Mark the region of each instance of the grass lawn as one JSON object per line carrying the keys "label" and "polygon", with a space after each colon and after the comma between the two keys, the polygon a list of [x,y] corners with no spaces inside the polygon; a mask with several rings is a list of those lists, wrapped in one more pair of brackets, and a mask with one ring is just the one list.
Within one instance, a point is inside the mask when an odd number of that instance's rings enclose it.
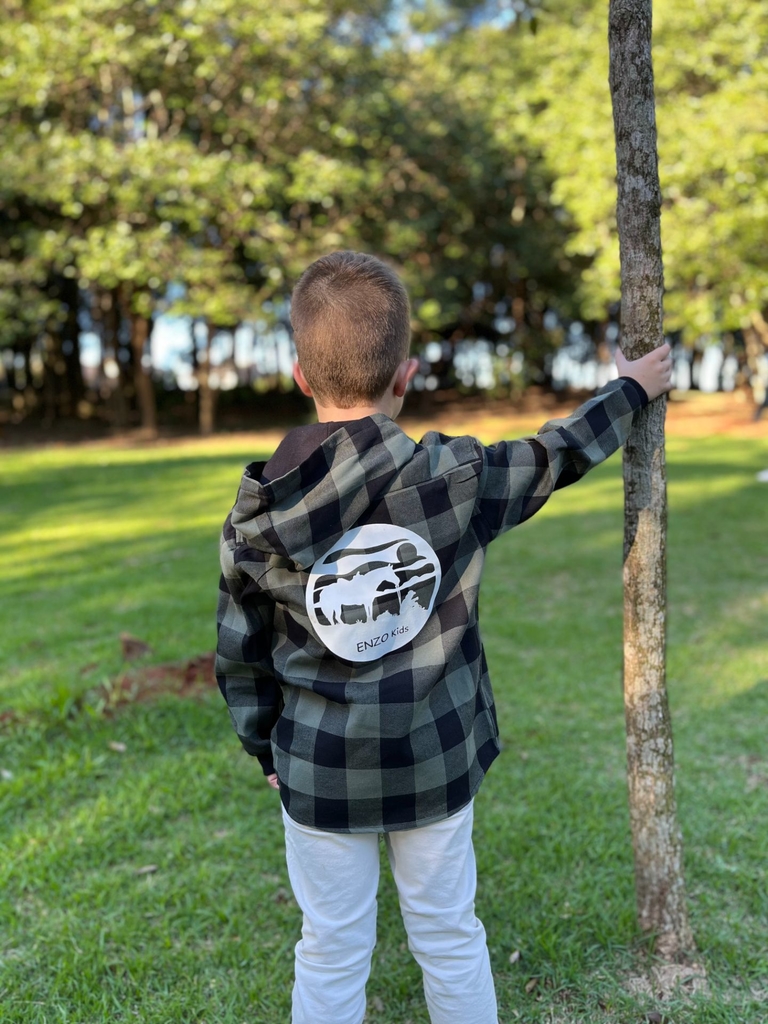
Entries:
{"label": "grass lawn", "polygon": [[[4,1024],[119,1024],[281,1024],[289,1019],[292,952],[300,924],[285,874],[278,799],[238,744],[219,694],[133,703],[108,716],[92,694],[122,671],[119,634],[125,630],[152,644],[146,665],[187,658],[213,648],[219,529],[245,462],[270,450],[256,437],[133,448],[97,446],[3,452],[0,487],[0,1020]],[[650,948],[636,932],[625,782],[621,660],[621,461],[617,456],[582,483],[559,493],[533,521],[503,537],[491,548],[481,600],[483,628],[505,746],[477,799],[478,909],[488,932],[503,1022],[634,1022],[664,1018],[677,1024],[753,1024],[768,1020],[768,487],[754,478],[768,463],[768,442],[760,438],[672,436],[669,443],[669,676],[690,911],[711,992],[664,1002],[636,991]],[[369,991],[370,1024],[427,1024],[418,971],[408,954],[391,881],[383,874],[379,939]]]}

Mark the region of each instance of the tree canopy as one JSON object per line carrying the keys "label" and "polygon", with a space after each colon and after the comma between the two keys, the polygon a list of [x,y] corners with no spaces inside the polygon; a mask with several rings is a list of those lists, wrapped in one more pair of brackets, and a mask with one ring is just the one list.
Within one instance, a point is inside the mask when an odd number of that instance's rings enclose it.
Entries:
{"label": "tree canopy", "polygon": [[[690,336],[743,327],[751,312],[768,306],[768,263],[763,242],[768,226],[768,140],[764,130],[768,117],[768,2],[737,0],[724,18],[722,7],[709,0],[655,0],[653,45],[662,201],[662,237],[665,264],[667,328],[687,330]],[[578,287],[584,315],[599,319],[618,294],[618,240],[615,224],[614,145],[608,84],[607,13],[605,3],[562,0],[546,6],[535,41],[521,36],[515,40],[516,61],[502,60],[510,45],[495,33],[488,33],[488,60],[506,76],[507,87],[497,90],[498,123],[511,123],[540,149],[553,179],[553,201],[567,210],[577,228],[566,245],[569,253],[585,262]]]}
{"label": "tree canopy", "polygon": [[[99,0],[84,7],[70,0],[3,0],[0,30],[0,345],[23,412],[36,407],[54,415],[81,413],[108,394],[117,421],[126,402],[152,403],[144,386],[153,318],[169,310],[206,323],[209,336],[249,320],[274,321],[300,272],[316,255],[341,247],[368,249],[392,260],[412,294],[415,339],[471,337],[506,317],[534,369],[557,338],[543,326],[546,309],[601,322],[618,296],[613,143],[607,78],[606,11],[596,0],[554,0],[543,9],[526,3],[340,3],[315,0],[159,0],[155,3]],[[740,0],[727,20],[713,1],[657,0],[655,36],[668,326],[695,335],[738,328],[768,305],[768,271],[761,244],[768,208],[766,154],[768,0]],[[79,336],[85,325],[96,331],[123,398],[110,386],[89,398],[79,373]]]}

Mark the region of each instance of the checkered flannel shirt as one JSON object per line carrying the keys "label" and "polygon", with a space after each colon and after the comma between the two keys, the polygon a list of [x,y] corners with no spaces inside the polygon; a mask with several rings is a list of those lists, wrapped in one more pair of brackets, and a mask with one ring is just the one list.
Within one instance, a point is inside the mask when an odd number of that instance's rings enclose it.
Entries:
{"label": "checkered flannel shirt", "polygon": [[[417,444],[382,413],[343,424],[298,466],[274,481],[262,480],[263,462],[246,468],[235,505],[225,523],[222,538],[216,674],[243,748],[259,759],[266,775],[276,770],[287,814],[302,824],[340,833],[407,829],[443,819],[470,802],[500,748],[493,696],[478,624],[478,595],[486,547],[496,536],[532,517],[555,490],[576,481],[625,443],[636,411],[648,402],[642,387],[627,377],[611,382],[566,419],[547,422],[535,436],[485,447],[470,436],[450,438],[431,431]],[[413,640],[377,660],[353,664],[333,655],[321,641],[308,616],[305,593],[311,568],[352,526],[391,522],[424,538],[440,559],[441,579],[432,614]]]}

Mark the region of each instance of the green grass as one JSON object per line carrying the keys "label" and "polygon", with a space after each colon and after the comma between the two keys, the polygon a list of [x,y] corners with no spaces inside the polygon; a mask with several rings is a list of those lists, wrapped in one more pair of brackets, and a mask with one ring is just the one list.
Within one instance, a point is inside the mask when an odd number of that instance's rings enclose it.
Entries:
{"label": "green grass", "polygon": [[[14,710],[0,731],[0,1022],[11,1024],[139,1022],[143,1024],[276,1024],[289,1019],[292,952],[300,924],[284,870],[278,798],[239,748],[220,697],[130,704],[111,719],[99,713],[88,693],[121,670],[119,633],[129,631],[153,645],[149,663],[185,658],[213,648],[219,526],[234,497],[241,466],[260,453],[222,442],[133,449],[89,448],[4,452],[0,481],[0,711]],[[477,907],[488,932],[503,1022],[637,1022],[661,1004],[629,994],[628,979],[642,970],[648,947],[636,931],[625,787],[621,681],[621,464],[616,457],[581,484],[559,493],[535,520],[499,540],[490,550],[480,609],[505,748],[477,797],[476,839],[480,876]],[[768,488],[754,474],[768,465],[767,443],[716,437],[672,440],[669,446],[669,686],[676,740],[679,801],[692,920],[712,993],[665,1003],[666,1018],[676,1024],[752,1024],[768,1018],[768,752],[765,721],[768,714]],[[407,952],[394,893],[385,872],[380,904],[380,937],[369,987],[371,1024],[427,1024],[418,971]]]}

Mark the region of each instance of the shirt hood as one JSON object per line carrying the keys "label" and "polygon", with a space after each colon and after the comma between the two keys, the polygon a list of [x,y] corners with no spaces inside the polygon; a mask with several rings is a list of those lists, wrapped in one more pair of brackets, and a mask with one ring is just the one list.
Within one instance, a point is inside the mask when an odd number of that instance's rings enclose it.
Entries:
{"label": "shirt hood", "polygon": [[232,525],[252,548],[292,561],[299,569],[308,569],[332,547],[344,533],[356,525],[366,510],[390,485],[393,479],[413,457],[417,445],[386,415],[379,413],[358,420],[353,420],[339,427],[293,469],[272,481],[261,480],[264,462],[251,463],[245,470],[231,517]]}

